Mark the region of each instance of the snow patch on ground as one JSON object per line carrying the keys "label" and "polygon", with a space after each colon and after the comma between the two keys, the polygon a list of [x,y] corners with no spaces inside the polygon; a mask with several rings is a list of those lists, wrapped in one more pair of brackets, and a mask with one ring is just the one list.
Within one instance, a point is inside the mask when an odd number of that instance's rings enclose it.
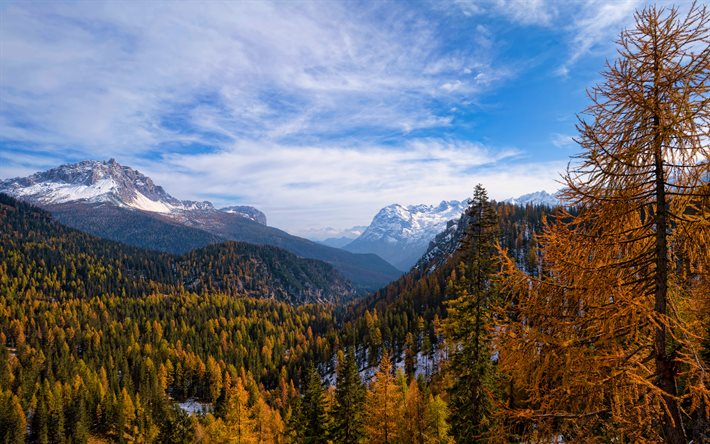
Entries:
{"label": "snow patch on ground", "polygon": [[208,413],[213,411],[213,407],[211,403],[202,402],[194,398],[190,398],[186,400],[177,404],[180,409],[191,415],[199,415]]}

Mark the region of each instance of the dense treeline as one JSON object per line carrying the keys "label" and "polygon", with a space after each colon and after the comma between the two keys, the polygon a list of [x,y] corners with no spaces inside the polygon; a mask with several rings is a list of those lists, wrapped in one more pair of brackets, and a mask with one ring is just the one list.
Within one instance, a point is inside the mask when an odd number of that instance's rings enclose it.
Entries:
{"label": "dense treeline", "polygon": [[[241,385],[249,394],[250,409],[260,408],[249,416],[277,422],[290,414],[289,400],[294,397],[305,362],[327,362],[336,341],[331,305],[292,305],[278,300],[250,298],[248,290],[217,281],[247,268],[239,268],[239,258],[249,245],[233,244],[197,251],[180,258],[128,248],[116,243],[102,241],[56,224],[46,213],[3,196],[0,210],[2,273],[0,277],[0,383],[3,406],[0,410],[0,423],[3,440],[22,443],[26,424],[31,442],[85,442],[90,435],[118,441],[168,442],[181,436],[165,437],[179,423],[191,433],[204,427],[206,439],[220,433],[220,420],[210,416],[201,427],[172,405],[189,398],[214,407],[217,418],[229,418],[233,392]],[[189,291],[180,270],[190,270],[202,288],[199,294]],[[289,267],[289,256],[275,251],[273,267]],[[218,287],[226,292],[207,291]],[[274,284],[265,280],[260,286]]]}

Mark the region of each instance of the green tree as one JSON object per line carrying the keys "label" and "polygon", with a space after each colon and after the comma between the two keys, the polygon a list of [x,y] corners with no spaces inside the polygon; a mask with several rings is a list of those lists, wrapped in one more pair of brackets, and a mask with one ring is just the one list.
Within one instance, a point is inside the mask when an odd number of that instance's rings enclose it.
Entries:
{"label": "green tree", "polygon": [[310,444],[324,444],[327,442],[328,424],[329,419],[325,407],[325,393],[319,373],[313,365],[309,365],[306,375],[306,381],[301,408],[301,416],[304,428],[303,435],[303,443]]}
{"label": "green tree", "polygon": [[480,184],[475,187],[473,197],[467,211],[470,221],[462,247],[462,259],[457,271],[457,277],[451,284],[451,289],[457,298],[447,304],[447,317],[444,323],[444,331],[450,351],[449,377],[452,382],[449,391],[452,430],[458,442],[475,442],[492,436],[495,404],[493,395],[497,390],[496,369],[493,360],[492,336],[494,324],[494,308],[498,294],[492,279],[497,270],[496,249],[499,226],[496,211],[488,199],[486,190]]}
{"label": "green tree", "polygon": [[355,444],[361,441],[364,433],[363,424],[363,411],[366,393],[359,374],[356,360],[352,348],[346,353],[339,353],[336,380],[335,405],[333,411],[332,441],[337,444]]}
{"label": "green tree", "polygon": [[17,397],[11,391],[5,391],[0,389],[0,442],[6,444],[22,444],[25,442],[26,428],[26,417]]}
{"label": "green tree", "polygon": [[194,424],[188,413],[174,405],[166,411],[160,427],[160,431],[158,437],[158,441],[165,444],[187,444],[193,442],[195,434],[195,429]]}

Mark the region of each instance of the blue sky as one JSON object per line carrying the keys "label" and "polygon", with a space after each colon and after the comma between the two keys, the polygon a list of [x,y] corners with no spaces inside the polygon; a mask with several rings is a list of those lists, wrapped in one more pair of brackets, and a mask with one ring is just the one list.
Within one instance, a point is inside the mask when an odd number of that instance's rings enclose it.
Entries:
{"label": "blue sky", "polygon": [[643,0],[546,1],[538,0],[381,1],[255,2],[101,2],[97,1],[43,2],[0,0],[0,178],[22,176],[71,161],[112,158],[143,171],[178,199],[211,200],[217,205],[248,204],[263,209],[272,225],[315,238],[328,226],[338,229],[367,224],[378,209],[391,203],[430,203],[467,197],[476,183],[484,183],[493,198],[502,199],[542,189],[552,192],[560,187],[556,180],[577,147],[572,143],[577,115],[588,103],[584,90],[599,82],[605,59],[615,57],[614,41],[620,30],[633,24],[633,10],[644,6]]}

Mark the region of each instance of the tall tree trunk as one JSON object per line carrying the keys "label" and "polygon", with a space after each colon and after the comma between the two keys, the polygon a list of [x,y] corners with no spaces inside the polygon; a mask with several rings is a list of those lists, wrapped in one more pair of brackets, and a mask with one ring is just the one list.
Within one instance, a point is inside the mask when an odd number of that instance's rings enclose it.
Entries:
{"label": "tall tree trunk", "polygon": [[[667,315],[668,281],[668,267],[669,269],[667,238],[668,218],[665,187],[665,177],[663,165],[663,156],[661,143],[659,118],[656,114],[653,118],[654,132],[654,143],[656,211],[655,217],[656,221],[655,250],[656,263],[655,286],[655,311],[663,317]],[[656,384],[664,392],[663,397],[667,407],[664,414],[663,431],[666,442],[674,444],[683,444],[687,442],[682,421],[677,395],[677,388],[675,378],[675,370],[673,364],[673,356],[669,356],[666,351],[667,340],[665,322],[662,321],[656,329],[654,347],[656,371]]]}

